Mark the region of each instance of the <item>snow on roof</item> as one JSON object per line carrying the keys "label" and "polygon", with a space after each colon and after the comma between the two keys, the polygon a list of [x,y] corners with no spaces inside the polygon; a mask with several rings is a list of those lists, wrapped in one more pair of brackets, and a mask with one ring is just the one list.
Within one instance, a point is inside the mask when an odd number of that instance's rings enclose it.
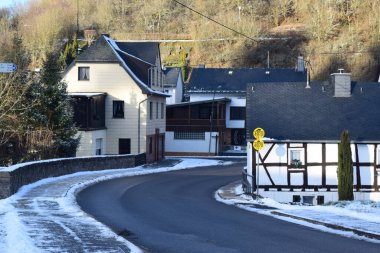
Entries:
{"label": "snow on roof", "polygon": [[155,95],[158,95],[168,97],[169,95],[163,92],[158,91],[154,90],[149,87],[137,77],[135,73],[134,73],[124,61],[117,52],[118,51],[125,54],[125,52],[121,50],[118,46],[115,41],[108,37],[104,36],[104,38],[109,44],[111,48],[114,52],[117,57],[122,64],[122,65],[128,72],[132,77],[138,84],[139,86],[148,91],[148,93]]}
{"label": "snow on roof", "polygon": [[68,95],[73,96],[91,97],[95,96],[106,95],[106,93],[98,92],[69,92]]}

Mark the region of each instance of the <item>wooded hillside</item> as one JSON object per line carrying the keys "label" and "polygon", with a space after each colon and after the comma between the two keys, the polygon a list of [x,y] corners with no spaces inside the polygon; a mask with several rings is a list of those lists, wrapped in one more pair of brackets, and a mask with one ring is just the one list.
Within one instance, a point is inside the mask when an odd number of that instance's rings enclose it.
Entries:
{"label": "wooded hillside", "polygon": [[11,13],[7,10],[2,10],[0,14],[0,40],[1,46],[0,59],[11,43],[11,34],[17,32],[21,34],[25,47],[31,57],[31,68],[40,66],[46,54],[64,46],[65,42],[73,37],[76,31],[78,14],[80,37],[83,37],[83,30],[96,30],[97,34],[108,33],[115,39],[169,39],[188,39],[196,41],[162,43],[163,61],[166,65],[176,66],[206,64],[207,67],[266,67],[269,50],[271,67],[294,67],[296,56],[303,54],[310,64],[312,79],[327,79],[330,73],[340,68],[351,71],[355,80],[377,80],[379,75],[380,47],[380,1],[366,0],[194,0],[177,0],[180,2],[253,39],[246,38],[225,28],[170,0],[128,1],[116,0],[35,0],[25,6],[16,6]]}

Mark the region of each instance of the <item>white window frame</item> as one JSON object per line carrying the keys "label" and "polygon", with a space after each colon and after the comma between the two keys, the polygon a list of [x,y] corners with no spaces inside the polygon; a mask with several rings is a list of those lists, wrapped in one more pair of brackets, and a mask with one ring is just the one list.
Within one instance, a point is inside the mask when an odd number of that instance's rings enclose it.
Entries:
{"label": "white window frame", "polygon": [[301,162],[301,166],[305,165],[305,159],[304,148],[289,148],[288,151],[288,165],[294,166],[294,162],[293,164],[292,159],[293,152],[299,152],[299,161]]}
{"label": "white window frame", "polygon": [[95,141],[95,155],[102,155],[102,153],[103,139],[101,138],[97,138]]}

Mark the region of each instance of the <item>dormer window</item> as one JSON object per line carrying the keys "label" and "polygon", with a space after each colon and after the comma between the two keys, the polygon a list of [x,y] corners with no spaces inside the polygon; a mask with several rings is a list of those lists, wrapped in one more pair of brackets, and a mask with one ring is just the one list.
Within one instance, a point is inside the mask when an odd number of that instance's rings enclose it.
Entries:
{"label": "dormer window", "polygon": [[78,80],[89,80],[89,69],[91,68],[87,67],[78,67]]}

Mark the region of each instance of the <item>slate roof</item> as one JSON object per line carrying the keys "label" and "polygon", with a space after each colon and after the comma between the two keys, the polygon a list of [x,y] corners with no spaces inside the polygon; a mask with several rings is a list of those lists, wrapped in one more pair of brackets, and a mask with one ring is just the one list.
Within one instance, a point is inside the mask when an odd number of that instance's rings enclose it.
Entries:
{"label": "slate roof", "polygon": [[[339,141],[341,133],[344,129],[348,130],[352,141],[360,142],[380,142],[380,83],[352,82],[352,93],[351,97],[334,97],[333,86],[327,82],[312,82],[310,90],[305,88],[305,82],[301,83],[272,83],[252,84],[247,86],[247,107],[246,114],[247,134],[247,139],[252,140],[252,131],[257,127],[262,127],[266,133],[266,137],[278,140],[303,141]],[[325,87],[323,92],[322,87]]]}
{"label": "slate roof", "polygon": [[128,53],[152,65],[156,65],[156,58],[158,54],[159,56],[159,43],[157,42],[124,42],[116,41],[117,46],[123,51]]}
{"label": "slate roof", "polygon": [[77,56],[75,60],[77,62],[110,62],[112,63],[119,62],[119,60],[112,50],[109,46],[104,36],[102,36],[97,40],[87,49],[83,51],[80,55]]}
{"label": "slate roof", "polygon": [[[151,89],[148,83],[148,71],[151,66],[155,64],[155,60],[159,51],[158,43],[154,42],[150,43],[151,42],[118,42],[113,40],[107,36],[102,35],[95,43],[79,55],[77,57],[73,63],[67,68],[66,72],[75,65],[76,62],[86,62],[119,63],[133,79],[140,88],[144,94],[148,94],[168,97],[169,95],[162,92]],[[151,61],[154,57],[153,64],[147,61]],[[120,44],[124,49],[118,48]],[[131,50],[129,51],[123,51],[125,50]],[[140,57],[145,59],[138,58]]]}
{"label": "slate roof", "polygon": [[164,86],[167,87],[176,87],[178,79],[178,77],[180,73],[181,69],[179,68],[173,68],[167,67],[164,71]]}
{"label": "slate roof", "polygon": [[301,82],[306,81],[307,72],[297,72],[293,69],[275,69],[253,68],[196,68],[192,70],[188,87],[188,93],[197,92],[213,92],[220,85],[219,91],[230,92],[246,92],[246,85],[250,83],[277,82]]}

